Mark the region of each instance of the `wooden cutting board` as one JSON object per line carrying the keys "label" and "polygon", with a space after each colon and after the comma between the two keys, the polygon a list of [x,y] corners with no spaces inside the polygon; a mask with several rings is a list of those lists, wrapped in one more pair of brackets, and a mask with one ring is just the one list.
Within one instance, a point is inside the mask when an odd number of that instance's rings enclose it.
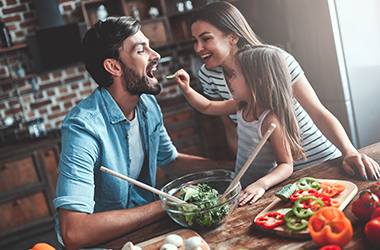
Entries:
{"label": "wooden cutting board", "polygon": [[[157,237],[140,243],[136,245],[142,248],[142,250],[159,250],[160,248],[164,243],[164,241],[165,237],[171,234],[176,234],[182,237],[184,242],[189,238],[194,236],[198,236],[202,239],[202,243],[200,246],[202,250],[210,250],[209,246],[208,245],[200,235],[196,232],[192,230],[188,229],[180,229]],[[180,250],[184,250],[184,246],[183,245],[178,248]]]}
{"label": "wooden cutting board", "polygon": [[[290,229],[285,225],[279,226],[275,228],[271,229],[267,229],[260,225],[258,225],[254,222],[254,227],[263,232],[274,234],[286,237],[293,238],[307,239],[311,238],[308,228],[298,231],[294,231]],[[347,206],[356,194],[358,190],[357,186],[353,183],[348,181],[341,180],[337,180],[317,179],[321,182],[327,181],[343,183],[346,184],[346,189],[340,194],[332,198],[341,201],[341,204],[338,209],[343,210]],[[277,198],[260,213],[255,217],[254,221],[259,217],[271,212],[275,212],[282,208],[292,208],[294,204],[292,201],[287,202],[283,202],[280,198],[276,197]]]}

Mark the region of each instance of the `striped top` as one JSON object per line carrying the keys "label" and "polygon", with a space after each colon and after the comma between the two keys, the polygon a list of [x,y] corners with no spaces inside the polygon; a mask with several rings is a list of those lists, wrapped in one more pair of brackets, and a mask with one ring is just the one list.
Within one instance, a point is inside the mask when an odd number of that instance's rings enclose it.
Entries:
{"label": "striped top", "polygon": [[[237,119],[238,123],[237,127],[238,137],[238,148],[235,168],[235,172],[238,173],[242,168],[252,153],[259,143],[262,138],[261,127],[263,121],[267,115],[271,110],[266,110],[260,115],[258,120],[250,122],[245,121],[242,116],[243,108],[237,112]],[[248,168],[243,176],[240,181],[243,189],[252,183],[263,177],[273,170],[277,166],[272,147],[270,142],[266,141],[261,149],[251,164]]]}
{"label": "striped top", "polygon": [[[303,146],[307,160],[305,161],[297,161],[294,165],[294,170],[298,170],[321,162],[341,156],[341,152],[321,133],[307,113],[294,97],[293,99],[298,122],[299,124],[303,141]],[[207,69],[203,64],[198,73],[199,80],[202,84],[204,94],[212,98],[216,98],[226,100],[231,99],[232,95],[227,87],[222,68],[221,66],[211,69]],[[291,78],[291,83],[294,84],[304,73],[301,67],[292,55],[282,50],[287,63]],[[231,115],[230,118],[235,122],[237,122],[236,115]]]}

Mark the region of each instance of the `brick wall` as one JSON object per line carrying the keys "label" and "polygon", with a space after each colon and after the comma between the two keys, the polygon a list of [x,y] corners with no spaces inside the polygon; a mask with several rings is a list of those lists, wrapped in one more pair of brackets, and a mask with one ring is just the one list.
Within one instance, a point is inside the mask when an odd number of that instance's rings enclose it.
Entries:
{"label": "brick wall", "polygon": [[[12,128],[21,137],[26,136],[26,121],[41,117],[48,131],[59,129],[62,122],[68,111],[93,91],[98,86],[87,73],[83,64],[53,71],[25,80],[11,83],[10,78],[19,63],[28,75],[34,73],[33,62],[28,47],[0,54],[0,127],[4,125],[4,117],[11,116],[20,123]],[[162,100],[179,96],[180,92],[174,80],[167,80],[164,76],[180,68],[184,68],[188,70],[193,80],[192,84],[197,88],[199,87],[196,74],[201,62],[198,56],[194,53],[191,43],[185,43],[161,47],[156,49],[163,58],[171,57],[172,59],[159,65],[155,75],[163,86],[163,91],[156,99]],[[10,32],[14,45],[26,43],[26,35],[37,30],[38,26],[33,0],[0,0],[0,14],[3,18]],[[66,24],[84,21],[80,5],[81,0],[59,0],[59,9]],[[11,73],[7,66],[7,59],[11,67]]]}

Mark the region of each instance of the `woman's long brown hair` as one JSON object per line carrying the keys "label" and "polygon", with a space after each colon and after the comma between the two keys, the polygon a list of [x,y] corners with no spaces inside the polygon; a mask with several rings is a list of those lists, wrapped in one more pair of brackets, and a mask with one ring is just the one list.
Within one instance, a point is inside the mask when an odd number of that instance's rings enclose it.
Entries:
{"label": "woman's long brown hair", "polygon": [[258,45],[262,44],[259,40],[242,14],[236,7],[231,4],[227,2],[214,2],[207,5],[201,9],[194,13],[191,19],[191,25],[195,22],[199,20],[207,22],[214,26],[221,31],[227,36],[233,32],[239,36],[239,40],[237,46],[240,48],[247,44],[254,45]]}

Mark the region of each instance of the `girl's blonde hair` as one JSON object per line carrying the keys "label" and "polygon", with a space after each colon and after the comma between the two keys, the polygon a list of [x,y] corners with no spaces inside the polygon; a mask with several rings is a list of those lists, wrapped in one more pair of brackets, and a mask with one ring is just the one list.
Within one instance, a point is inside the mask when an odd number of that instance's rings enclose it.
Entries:
{"label": "girl's blonde hair", "polygon": [[235,56],[236,63],[240,68],[246,82],[252,93],[252,111],[255,118],[258,118],[257,112],[255,108],[258,104],[272,111],[278,118],[289,143],[292,156],[295,161],[301,158],[306,159],[303,148],[300,143],[301,139],[300,131],[296,117],[293,100],[292,88],[291,84],[289,71],[285,59],[281,50],[274,46],[268,45],[258,45],[254,46],[245,46],[239,49]]}

